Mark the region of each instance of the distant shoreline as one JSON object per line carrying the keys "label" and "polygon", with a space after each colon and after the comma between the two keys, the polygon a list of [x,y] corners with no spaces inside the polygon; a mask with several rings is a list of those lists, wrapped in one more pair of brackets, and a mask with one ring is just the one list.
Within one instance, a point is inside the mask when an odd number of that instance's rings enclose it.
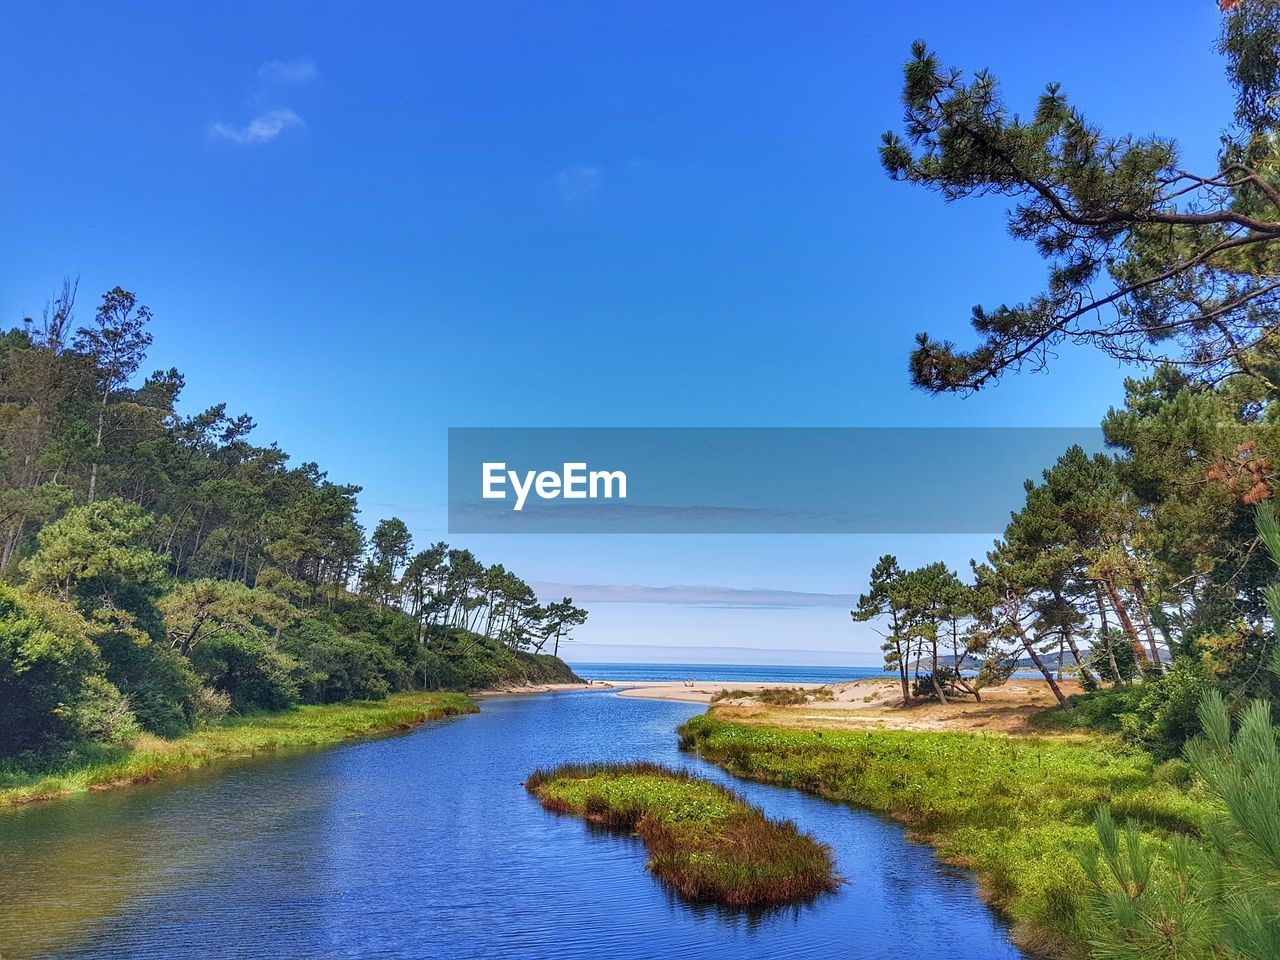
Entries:
{"label": "distant shoreline", "polygon": [[609,663],[584,661],[566,661],[579,677],[618,684],[684,682],[692,679],[696,682],[768,683],[775,685],[782,683],[802,683],[825,684],[885,676],[882,666],[795,666],[776,664],[675,663],[657,662]]}

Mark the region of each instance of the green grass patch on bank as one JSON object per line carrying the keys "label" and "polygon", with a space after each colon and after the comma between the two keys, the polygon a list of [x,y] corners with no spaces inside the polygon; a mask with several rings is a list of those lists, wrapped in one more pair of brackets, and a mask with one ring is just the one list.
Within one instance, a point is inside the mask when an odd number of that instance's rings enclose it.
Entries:
{"label": "green grass patch on bank", "polygon": [[473,701],[461,693],[396,693],[382,701],[367,701],[318,706],[302,706],[286,711],[229,719],[172,741],[144,734],[129,748],[115,748],[93,745],[71,750],[58,760],[0,761],[0,807],[153,780],[171,773],[203,767],[218,760],[286,750],[329,745],[382,732],[408,729],[427,720],[478,711]]}
{"label": "green grass patch on bank", "polygon": [[1183,784],[1159,774],[1152,757],[1109,740],[1094,743],[972,734],[904,731],[798,731],[730,722],[705,714],[681,726],[682,745],[737,776],[799,789],[880,812],[905,822],[948,861],[975,869],[988,902],[1013,922],[1016,940],[1033,951],[1062,954],[1083,953],[1082,892],[1090,888],[1077,856],[1097,840],[1092,821],[1098,806],[1109,803],[1118,820],[1135,819],[1151,843],[1165,843],[1172,832],[1198,833],[1209,805]]}
{"label": "green grass patch on bank", "polygon": [[551,770],[537,770],[525,784],[549,811],[574,814],[604,827],[637,832],[650,854],[649,870],[689,900],[740,906],[770,906],[808,900],[839,885],[829,849],[787,821],[774,821],[729,790],[688,773],[649,763],[568,765]]}

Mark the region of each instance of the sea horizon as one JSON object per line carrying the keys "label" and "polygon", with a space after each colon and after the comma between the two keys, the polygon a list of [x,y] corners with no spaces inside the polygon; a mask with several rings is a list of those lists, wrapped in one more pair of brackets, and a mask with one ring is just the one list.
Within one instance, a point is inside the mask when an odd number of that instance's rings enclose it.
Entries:
{"label": "sea horizon", "polygon": [[694,680],[699,682],[714,681],[801,683],[826,683],[889,676],[882,668],[871,666],[832,666],[748,664],[631,662],[567,661],[577,675],[585,679],[615,682],[670,681]]}

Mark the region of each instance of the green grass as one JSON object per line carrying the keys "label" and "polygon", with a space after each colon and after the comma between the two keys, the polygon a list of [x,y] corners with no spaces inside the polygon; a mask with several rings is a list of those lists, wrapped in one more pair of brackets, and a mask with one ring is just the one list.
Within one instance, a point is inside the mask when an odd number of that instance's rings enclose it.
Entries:
{"label": "green grass", "polygon": [[572,765],[535,772],[525,784],[547,810],[578,815],[589,821],[613,829],[637,832],[650,854],[649,870],[688,900],[740,906],[770,906],[808,900],[838,886],[829,849],[788,822],[770,820],[731,791],[690,774],[649,763]]}
{"label": "green grass", "polygon": [[988,902],[1012,921],[1017,942],[1036,953],[1083,954],[1083,892],[1089,888],[1077,854],[1097,841],[1092,820],[1097,806],[1109,803],[1118,819],[1134,818],[1152,843],[1163,844],[1172,832],[1197,833],[1210,807],[1178,778],[1158,775],[1153,758],[1110,739],[1092,743],[1074,740],[1026,739],[974,734],[903,731],[801,731],[734,723],[704,714],[681,726],[682,744],[736,776],[795,788],[877,811],[905,822],[947,861],[975,869]]}
{"label": "green grass", "polygon": [[220,760],[286,750],[331,745],[351,739],[394,730],[405,730],[427,720],[477,711],[475,704],[462,693],[401,693],[384,700],[317,706],[303,706],[287,711],[225,720],[212,727],[171,741],[144,734],[132,747],[116,749],[92,745],[69,753],[54,765],[23,765],[15,761],[0,764],[0,807],[150,781],[169,774],[199,768]]}

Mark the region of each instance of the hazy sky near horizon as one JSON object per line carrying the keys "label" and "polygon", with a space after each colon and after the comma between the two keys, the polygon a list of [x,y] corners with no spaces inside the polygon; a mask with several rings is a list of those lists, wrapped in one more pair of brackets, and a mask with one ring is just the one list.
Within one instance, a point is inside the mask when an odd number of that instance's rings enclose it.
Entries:
{"label": "hazy sky near horizon", "polygon": [[[875,155],[882,131],[899,126],[901,65],[921,36],[951,65],[993,70],[1013,107],[1027,113],[1046,82],[1055,81],[1104,130],[1176,136],[1190,165],[1210,164],[1232,103],[1215,47],[1215,3],[1164,3],[956,4],[581,3],[290,3],[221,5],[50,3],[9,8],[0,70],[0,322],[36,315],[64,275],[80,276],[82,317],[116,283],[136,291],[155,313],[149,369],[176,366],[186,375],[185,412],[223,401],[258,420],[257,436],[362,487],[363,521],[401,515],[421,545],[446,536],[446,429],[451,426],[1091,426],[1122,397],[1123,369],[1084,348],[1065,348],[1047,373],[1016,376],[973,398],[930,397],[910,388],[905,362],[917,330],[969,343],[968,309],[1035,294],[1044,276],[1034,252],[1008,239],[998,202],[954,203],[885,178]],[[625,647],[765,650],[781,663],[844,655],[851,664],[878,662],[878,639],[846,613],[877,555],[894,551],[905,565],[944,559],[959,567],[990,544],[984,536],[481,536],[452,539],[554,590],[572,590],[591,610],[577,659],[626,657]]]}

